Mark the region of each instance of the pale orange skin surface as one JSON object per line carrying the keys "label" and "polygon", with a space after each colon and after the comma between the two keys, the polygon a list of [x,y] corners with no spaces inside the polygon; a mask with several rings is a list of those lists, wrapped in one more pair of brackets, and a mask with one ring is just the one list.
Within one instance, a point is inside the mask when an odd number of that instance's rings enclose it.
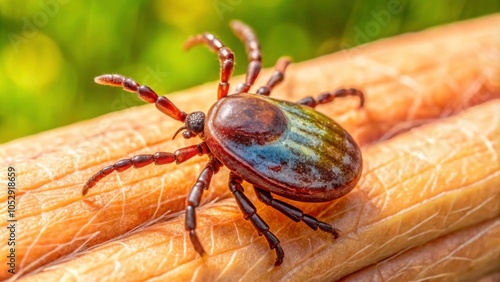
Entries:
{"label": "pale orange skin surface", "polygon": [[[331,203],[296,203],[306,212],[334,225],[343,231],[338,241],[289,220],[272,209],[257,205],[260,214],[280,237],[287,256],[281,267],[271,267],[274,258],[266,243],[243,218],[227,190],[227,169],[216,175],[198,213],[198,230],[209,255],[202,260],[191,247],[184,229],[184,217],[173,215],[185,208],[185,196],[207,158],[194,159],[181,166],[159,166],[110,176],[85,199],[81,198],[81,186],[96,170],[129,154],[169,151],[192,144],[184,139],[169,140],[180,124],[166,119],[150,105],[108,115],[95,119],[1,145],[0,162],[15,164],[18,171],[18,224],[24,227],[17,237],[18,278],[55,280],[72,279],[92,280],[98,277],[111,280],[143,280],[152,278],[176,280],[210,280],[239,277],[245,280],[270,280],[303,279],[334,280],[352,274],[352,279],[368,277],[384,281],[396,277],[406,281],[430,277],[474,279],[499,270],[500,207],[499,120],[500,74],[498,30],[500,15],[489,17],[381,41],[356,49],[289,66],[287,81],[273,92],[273,97],[294,102],[304,96],[343,85],[362,87],[367,94],[366,110],[356,113],[356,98],[317,108],[347,129],[362,148],[364,171],[359,183],[349,194]],[[214,96],[214,83],[170,96],[186,112],[197,110],[207,111]],[[5,263],[0,263],[0,278],[8,278]],[[0,194],[5,202],[7,196],[2,188]],[[407,131],[425,122],[429,125]],[[8,252],[3,243],[0,253]],[[1,180],[7,175],[2,167]],[[459,113],[450,119],[442,117]],[[0,213],[7,214],[4,205]],[[84,253],[77,258],[75,252]]]}

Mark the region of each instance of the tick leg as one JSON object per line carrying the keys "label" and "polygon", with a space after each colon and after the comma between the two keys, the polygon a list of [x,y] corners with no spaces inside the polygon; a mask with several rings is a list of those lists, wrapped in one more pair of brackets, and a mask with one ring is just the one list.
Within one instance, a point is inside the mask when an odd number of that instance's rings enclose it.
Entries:
{"label": "tick leg", "polygon": [[277,62],[275,66],[275,71],[265,86],[260,87],[257,92],[257,94],[267,96],[269,96],[273,88],[283,81],[284,79],[284,74],[287,67],[290,63],[291,62],[290,58],[286,57],[281,57]]}
{"label": "tick leg", "polygon": [[175,162],[179,164],[197,155],[209,154],[209,150],[205,142],[198,144],[178,149],[174,153],[162,152],[157,152],[154,154],[146,154],[133,156],[132,158],[121,160],[112,165],[107,166],[103,168],[95,174],[89,179],[87,181],[83,187],[82,192],[83,196],[87,194],[90,188],[94,186],[103,178],[115,171],[120,172],[124,171],[132,167],[136,168],[140,168],[153,163],[157,165],[169,164]]}
{"label": "tick leg", "polygon": [[259,236],[264,235],[268,242],[271,249],[276,249],[277,257],[275,262],[275,266],[279,266],[282,262],[284,257],[284,253],[281,247],[278,238],[274,234],[269,231],[269,226],[265,222],[256,212],[256,208],[251,202],[244,194],[244,190],[241,184],[243,180],[238,176],[231,172],[229,179],[229,188],[233,194],[246,220],[250,220],[258,232]]}
{"label": "tick leg", "polygon": [[188,39],[184,45],[184,47],[186,50],[196,45],[200,44],[204,44],[208,46],[213,52],[218,52],[219,59],[221,68],[220,75],[220,81],[218,87],[218,99],[225,97],[228,93],[230,84],[229,80],[232,74],[234,67],[234,55],[232,51],[228,48],[224,46],[222,42],[211,33],[202,33],[194,36]]}
{"label": "tick leg", "polygon": [[186,215],[185,222],[185,229],[189,232],[189,236],[192,243],[196,251],[202,256],[206,253],[195,231],[196,227],[196,209],[199,205],[203,191],[209,188],[212,176],[219,171],[219,168],[223,165],[216,159],[212,157],[203,170],[200,174],[197,181],[191,189],[187,199]]}
{"label": "tick leg", "polygon": [[138,97],[144,101],[148,103],[154,103],[157,108],[162,112],[172,118],[179,121],[184,122],[186,117],[186,113],[178,109],[169,99],[164,96],[157,97],[159,96],[149,87],[145,85],[140,85],[135,81],[122,75],[116,74],[105,74],[95,78],[95,82],[102,85],[107,85],[111,86],[120,87],[129,92],[137,93]]}
{"label": "tick leg", "polygon": [[240,83],[237,87],[235,93],[248,93],[249,89],[253,85],[255,81],[258,76],[261,69],[261,63],[262,59],[260,47],[258,40],[254,32],[250,27],[239,21],[235,20],[230,22],[230,25],[237,37],[244,43],[246,50],[248,58],[249,63],[246,74],[246,78],[245,83]]}
{"label": "tick leg", "polygon": [[348,89],[340,89],[334,92],[326,92],[321,94],[315,99],[311,96],[303,98],[296,103],[298,104],[308,106],[314,108],[318,105],[332,102],[336,98],[340,97],[353,96],[358,96],[360,100],[360,109],[364,104],[364,96],[363,92],[357,89],[352,88]]}
{"label": "tick leg", "polygon": [[329,233],[333,235],[336,240],[339,236],[340,230],[333,227],[329,224],[318,220],[314,217],[304,213],[299,209],[289,204],[273,198],[271,193],[258,187],[254,186],[258,199],[265,204],[274,208],[290,218],[296,222],[302,221],[314,230],[317,230],[318,228],[323,231]]}

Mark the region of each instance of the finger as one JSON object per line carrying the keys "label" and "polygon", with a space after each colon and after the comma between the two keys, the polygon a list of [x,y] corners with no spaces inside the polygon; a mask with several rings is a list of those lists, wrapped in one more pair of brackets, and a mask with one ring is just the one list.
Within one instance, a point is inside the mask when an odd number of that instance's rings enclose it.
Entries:
{"label": "finger", "polygon": [[[366,281],[371,280],[386,281],[396,277],[401,281],[415,281],[422,277],[438,277],[443,280],[474,280],[499,270],[500,248],[498,247],[500,238],[500,218],[495,218],[457,231],[395,255],[374,265],[365,268],[342,279],[342,281]],[[487,281],[497,281],[498,279],[486,280]]]}
{"label": "finger", "polygon": [[[182,217],[146,228],[140,232],[103,246],[85,255],[54,267],[36,277],[42,279],[58,279],[69,274],[84,278],[99,277],[114,272],[118,260],[122,265],[135,266],[139,260],[141,269],[154,269],[155,276],[163,280],[185,280],[195,275],[207,279],[228,279],[236,277],[254,281],[279,280],[306,280],[311,277],[324,281],[332,281],[418,246],[425,246],[440,238],[446,241],[446,236],[453,236],[454,232],[493,220],[497,222],[500,211],[500,164],[497,159],[500,148],[500,99],[474,107],[460,115],[418,128],[365,149],[364,156],[366,171],[359,184],[351,193],[331,203],[296,203],[303,210],[342,230],[341,237],[335,241],[330,237],[293,222],[271,209],[258,205],[259,212],[280,239],[285,252],[285,260],[279,268],[272,266],[274,257],[265,242],[239,214],[237,205],[228,199],[200,209],[197,233],[206,247],[208,256],[201,260],[189,246],[189,240],[182,228]],[[473,261],[476,254],[492,252],[488,257],[493,260],[500,251],[500,244],[476,244],[477,252],[463,252],[464,260],[450,260],[447,269],[459,269],[464,263],[468,266],[479,266]],[[138,271],[133,267],[122,267],[116,275],[135,280],[143,280],[152,275],[147,271]],[[427,247],[427,257],[438,257],[447,251],[447,244],[441,244],[434,248]],[[468,275],[478,275],[487,268],[488,259],[477,268],[468,268]],[[430,262],[437,272],[441,269]],[[99,266],[92,265],[99,260]]]}

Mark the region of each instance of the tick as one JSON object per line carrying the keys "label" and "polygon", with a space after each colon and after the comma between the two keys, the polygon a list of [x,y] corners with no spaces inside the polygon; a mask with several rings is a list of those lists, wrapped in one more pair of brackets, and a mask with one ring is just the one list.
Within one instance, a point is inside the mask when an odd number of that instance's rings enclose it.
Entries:
{"label": "tick", "polygon": [[94,79],[99,84],[121,87],[127,91],[136,93],[138,97],[148,103],[152,103],[167,116],[184,123],[173,136],[179,133],[186,139],[197,137],[202,140],[199,144],[178,149],[174,153],[162,152],[134,156],[103,168],[88,180],[81,191],[84,196],[100,180],[114,171],[121,172],[133,167],[140,168],[150,164],[162,165],[173,163],[179,164],[198,155],[207,155],[209,160],[188,194],[185,221],[185,228],[195,249],[202,256],[205,251],[196,233],[196,209],[199,205],[203,191],[209,188],[212,176],[224,165],[230,170],[228,186],[241,210],[245,219],[251,221],[258,233],[267,239],[270,249],[274,249],[277,255],[275,266],[281,265],[284,257],[284,252],[277,237],[271,232],[269,227],[257,213],[256,208],[244,193],[242,182],[246,181],[252,185],[259,200],[297,222],[302,221],[314,230],[319,229],[333,235],[335,239],[339,237],[339,230],[283,201],[273,198],[273,193],[288,199],[304,202],[326,202],[340,197],[351,191],[359,180],[362,169],[362,157],[359,148],[351,136],[337,123],[313,109],[318,105],[332,102],[335,98],[352,95],[360,97],[360,108],[364,102],[364,94],[356,89],[341,89],[334,92],[326,92],[315,98],[309,96],[295,103],[269,98],[273,88],[283,81],[285,70],[291,61],[284,56],[276,62],[276,69],[265,86],[261,87],[253,94],[248,92],[255,81],[261,69],[261,53],[259,43],[252,29],[239,21],[232,21],[230,25],[235,34],[244,42],[249,61],[245,82],[238,85],[233,93],[229,95],[229,80],[233,72],[234,62],[234,53],[212,34],[204,33],[190,38],[185,44],[186,50],[198,44],[204,44],[218,54],[221,68],[216,101],[206,115],[200,111],[187,113],[179,109],[165,96],[160,97],[148,86],[139,84],[132,79],[116,74],[105,74]]}

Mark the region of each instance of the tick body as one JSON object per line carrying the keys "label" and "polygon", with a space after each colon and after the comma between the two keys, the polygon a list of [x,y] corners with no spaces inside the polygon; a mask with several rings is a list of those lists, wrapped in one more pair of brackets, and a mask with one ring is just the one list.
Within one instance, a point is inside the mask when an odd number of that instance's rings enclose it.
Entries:
{"label": "tick body", "polygon": [[219,100],[208,113],[205,134],[205,140],[213,155],[227,167],[248,182],[265,190],[294,200],[306,202],[317,202],[328,201],[343,196],[351,190],[359,179],[361,171],[361,155],[357,145],[348,133],[335,122],[322,114],[308,107],[253,94],[235,94]]}
{"label": "tick body", "polygon": [[209,188],[212,176],[224,165],[231,171],[228,185],[245,218],[252,222],[258,233],[266,238],[271,249],[276,251],[276,267],[283,262],[284,252],[278,239],[259,215],[254,206],[244,193],[242,182],[246,181],[252,184],[259,200],[295,221],[302,221],[315,230],[319,229],[338,238],[339,230],[287,203],[273,198],[273,193],[288,199],[305,202],[323,202],[339,198],[352,190],[361,176],[362,162],[360,150],[351,136],[333,120],[314,110],[317,105],[332,102],[335,98],[353,95],[360,97],[360,107],[365,103],[363,93],[355,89],[341,89],[334,92],[325,92],[316,98],[307,97],[295,103],[270,98],[271,90],[284,79],[285,70],[290,62],[288,58],[281,58],[276,65],[276,70],[265,86],[259,88],[254,95],[248,92],[261,70],[261,59],[260,48],[255,34],[249,27],[238,21],[232,21],[231,26],[236,35],[245,43],[249,62],[245,83],[239,84],[233,94],[229,95],[229,80],[233,70],[234,58],[232,51],[213,35],[208,33],[197,35],[187,41],[186,48],[199,44],[205,44],[213,51],[218,53],[221,67],[219,84],[217,90],[217,102],[212,106],[207,114],[197,111],[188,114],[178,108],[164,96],[160,97],[150,88],[122,75],[108,74],[97,77],[96,82],[100,84],[122,87],[125,91],[134,92],[145,102],[154,103],[158,109],[170,117],[184,123],[173,136],[179,133],[186,139],[196,137],[202,139],[199,144],[179,149],[172,153],[164,152],[135,156],[105,167],[91,177],[84,186],[82,192],[83,196],[103,178],[114,171],[121,172],[131,167],[139,168],[153,163],[159,165],[174,163],[179,164],[197,155],[208,155],[209,160],[194,184],[187,198],[185,227],[196,251],[202,256],[206,253],[196,233],[196,209],[200,203],[203,191]]}

